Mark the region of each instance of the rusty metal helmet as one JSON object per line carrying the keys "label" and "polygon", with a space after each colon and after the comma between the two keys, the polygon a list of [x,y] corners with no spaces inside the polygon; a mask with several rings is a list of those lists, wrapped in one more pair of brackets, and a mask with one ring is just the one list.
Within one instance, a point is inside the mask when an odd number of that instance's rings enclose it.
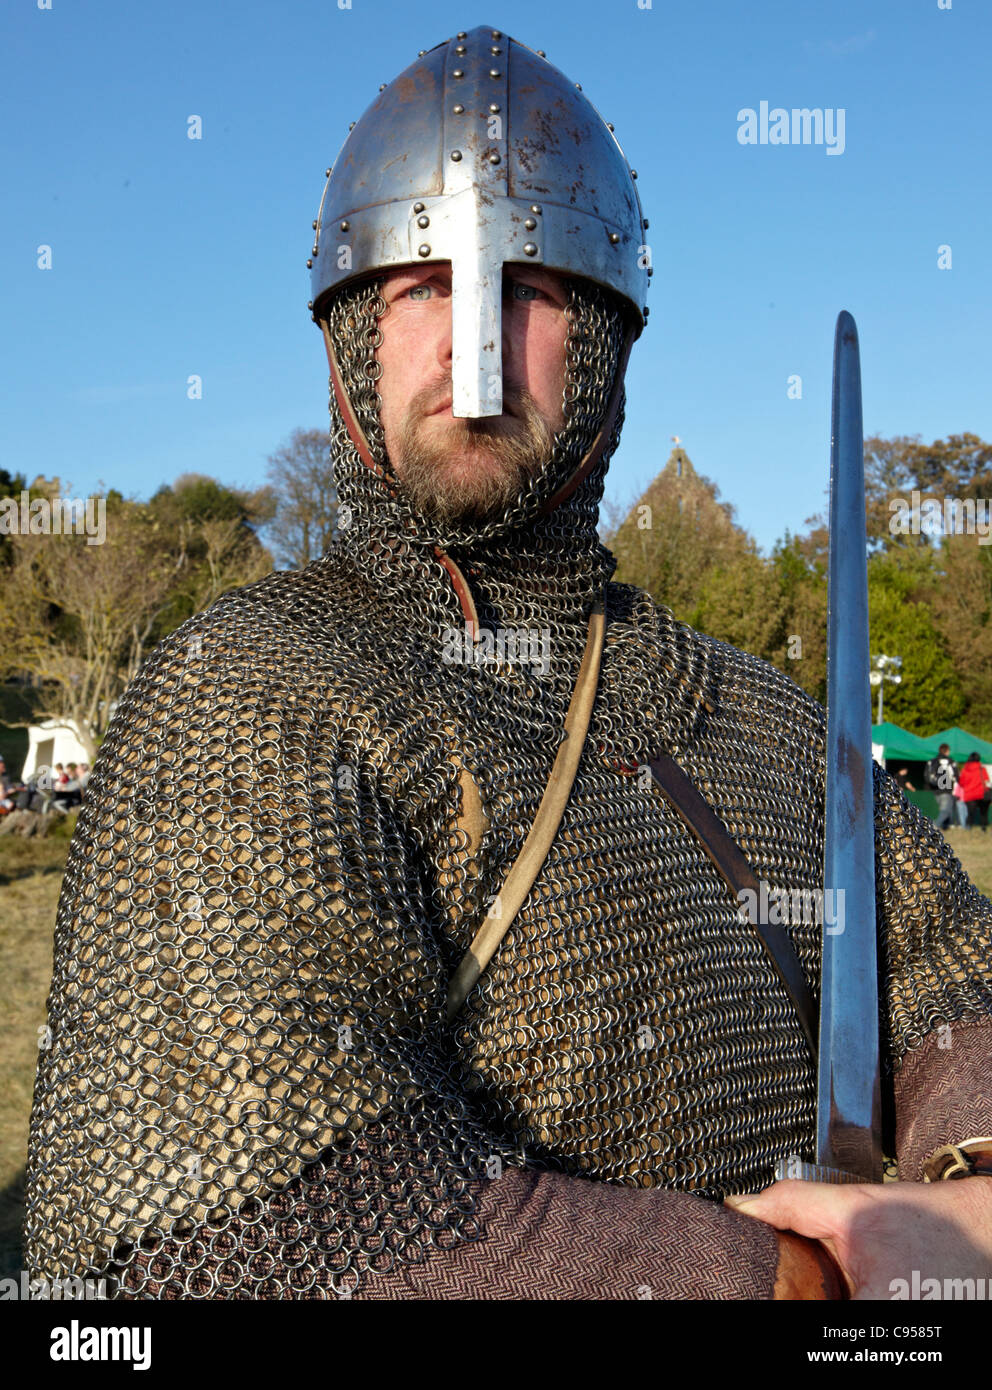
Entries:
{"label": "rusty metal helmet", "polygon": [[528,264],[589,279],[614,291],[629,306],[633,334],[643,329],[650,259],[634,175],[611,129],[580,90],[543,56],[491,27],[481,26],[430,49],[387,85],[351,131],[328,178],[316,223],[312,256],[312,311],[317,321],[328,294],[347,283],[388,268],[425,262],[452,263],[452,414],[465,418],[502,414],[501,327],[503,271],[506,263]]}

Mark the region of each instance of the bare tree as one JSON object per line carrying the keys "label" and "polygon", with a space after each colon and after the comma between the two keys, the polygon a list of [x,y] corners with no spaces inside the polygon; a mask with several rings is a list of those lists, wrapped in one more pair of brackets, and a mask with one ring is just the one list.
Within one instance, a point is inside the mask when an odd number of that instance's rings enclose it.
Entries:
{"label": "bare tree", "polygon": [[41,680],[41,694],[33,717],[74,726],[91,762],[109,720],[112,704],[142,662],[154,624],[186,556],[163,553],[144,518],[115,516],[103,545],[88,545],[82,536],[46,535],[11,535],[13,560],[5,578],[5,601],[0,617],[0,663],[7,673],[27,672]]}
{"label": "bare tree", "polygon": [[276,495],[276,515],[267,528],[268,536],[277,560],[286,568],[299,569],[318,558],[329,548],[336,536],[338,504],[327,431],[296,429],[288,442],[269,457],[267,474]]}
{"label": "bare tree", "polygon": [[[253,581],[271,568],[271,559],[238,517],[181,518],[169,524],[162,523],[161,507],[117,498],[108,502],[104,543],[90,545],[84,535],[14,534],[8,537],[10,562],[4,573],[4,602],[0,609],[0,675],[29,674],[41,682],[32,722],[47,718],[76,729],[91,762],[111,716],[113,705],[158,640],[191,613],[202,610],[228,589]],[[38,479],[31,491],[52,496],[59,493],[59,482]]]}

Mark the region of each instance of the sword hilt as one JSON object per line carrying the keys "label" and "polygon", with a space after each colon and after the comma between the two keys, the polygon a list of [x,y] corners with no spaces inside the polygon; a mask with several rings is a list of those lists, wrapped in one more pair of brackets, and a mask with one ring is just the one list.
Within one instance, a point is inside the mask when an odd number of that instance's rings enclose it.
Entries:
{"label": "sword hilt", "polygon": [[[849,1297],[845,1279],[835,1260],[820,1242],[789,1232],[778,1231],[779,1245],[779,1262],[774,1296],[776,1300],[845,1300]],[[830,1166],[805,1162],[793,1157],[778,1160],[774,1166],[775,1181],[792,1180],[838,1184],[861,1183],[866,1180],[843,1170]],[[798,1265],[801,1272],[797,1277],[792,1266],[794,1261],[804,1261]]]}
{"label": "sword hilt", "polygon": [[868,1180],[833,1167],[809,1163],[792,1158],[777,1160],[774,1171],[775,1181],[794,1179],[811,1182],[836,1183],[863,1183]]}

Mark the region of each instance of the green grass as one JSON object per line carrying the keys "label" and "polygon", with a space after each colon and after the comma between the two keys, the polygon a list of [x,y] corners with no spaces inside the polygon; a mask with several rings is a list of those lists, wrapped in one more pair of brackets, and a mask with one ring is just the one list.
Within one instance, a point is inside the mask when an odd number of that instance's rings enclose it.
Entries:
{"label": "green grass", "polygon": [[[69,838],[76,817],[70,815],[47,840],[25,839],[11,835],[0,838],[0,1016],[3,1028],[4,1084],[0,1090],[0,1277],[8,1277],[21,1268],[20,1231],[23,1214],[23,1184],[28,1125],[38,1051],[39,1029],[45,1025],[45,1004],[50,983],[54,921]],[[992,834],[956,829],[946,835],[952,847],[980,891],[992,899]]]}
{"label": "green grass", "polygon": [[992,830],[985,833],[977,830],[969,830],[958,827],[945,832],[945,836],[949,842],[953,851],[976,887],[987,897],[992,898]]}
{"label": "green grass", "polygon": [[0,1277],[8,1277],[21,1268],[20,1228],[23,1217],[23,1183],[28,1124],[38,1052],[39,1030],[45,1023],[45,1003],[50,984],[55,914],[74,815],[59,827],[60,834],[41,840],[9,835],[0,839],[0,1005],[4,1083],[0,1090]]}

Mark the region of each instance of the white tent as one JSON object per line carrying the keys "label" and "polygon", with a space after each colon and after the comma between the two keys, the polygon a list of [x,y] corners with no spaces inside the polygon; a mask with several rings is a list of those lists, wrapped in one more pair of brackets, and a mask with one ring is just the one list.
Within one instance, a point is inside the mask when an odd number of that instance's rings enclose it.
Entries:
{"label": "white tent", "polygon": [[78,735],[78,727],[74,724],[60,724],[53,720],[46,720],[39,724],[30,726],[28,730],[29,746],[20,780],[26,781],[39,770],[52,768],[60,761],[64,766],[71,762],[89,762],[89,755]]}

